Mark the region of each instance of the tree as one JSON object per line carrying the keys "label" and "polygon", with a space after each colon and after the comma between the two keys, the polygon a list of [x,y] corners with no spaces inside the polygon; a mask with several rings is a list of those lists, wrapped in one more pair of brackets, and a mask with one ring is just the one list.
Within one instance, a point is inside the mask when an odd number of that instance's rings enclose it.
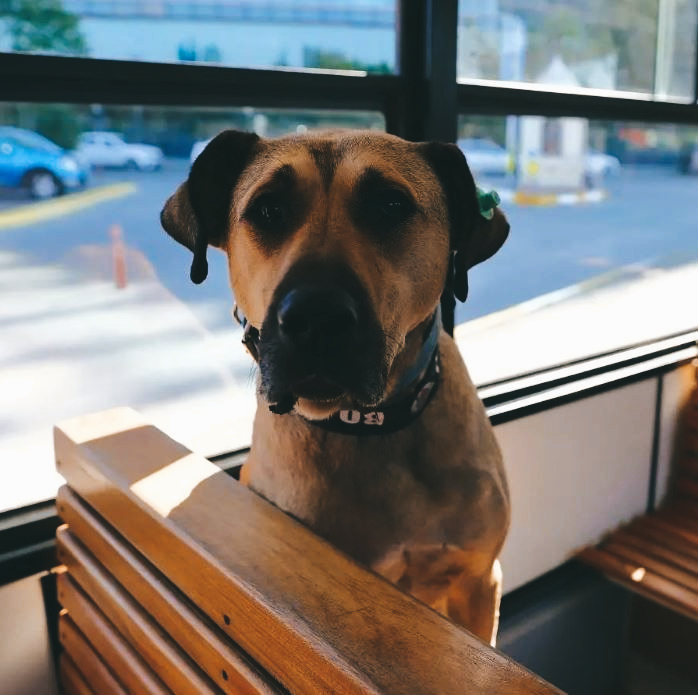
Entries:
{"label": "tree", "polygon": [[375,64],[365,63],[348,58],[343,54],[337,52],[327,51],[320,49],[304,47],[304,67],[338,70],[352,70],[363,71],[375,74],[391,74],[392,70],[389,65],[385,62]]}
{"label": "tree", "polygon": [[616,51],[609,27],[591,24],[584,20],[578,11],[565,7],[555,7],[548,12],[539,26],[530,27],[529,44],[529,53],[527,63],[528,79],[534,79],[549,63],[557,54],[569,65],[592,59],[604,57]]}
{"label": "tree", "polygon": [[[538,0],[534,3],[523,3],[519,0],[500,0],[500,11],[519,15],[526,23],[528,38],[526,68],[527,78],[532,79],[544,69],[557,53],[569,64],[603,57],[612,54],[618,55],[617,89],[652,91],[656,45],[658,0],[566,0],[563,6],[560,0]],[[685,0],[686,8],[691,3]]]}
{"label": "tree", "polygon": [[85,55],[88,51],[87,43],[79,28],[79,17],[64,10],[61,0],[3,0],[0,4],[0,16],[9,17],[8,25],[14,51],[31,52],[51,52],[70,55]]}

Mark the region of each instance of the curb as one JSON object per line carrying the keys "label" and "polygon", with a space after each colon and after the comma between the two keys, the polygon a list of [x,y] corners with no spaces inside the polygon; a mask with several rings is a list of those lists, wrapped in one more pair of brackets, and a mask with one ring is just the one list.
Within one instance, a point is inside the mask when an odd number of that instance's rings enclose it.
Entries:
{"label": "curb", "polygon": [[130,181],[121,183],[112,184],[46,201],[32,203],[0,212],[0,229],[5,229],[30,225],[42,221],[59,217],[84,209],[103,202],[131,195],[138,190],[136,185]]}
{"label": "curb", "polygon": [[512,203],[523,206],[540,206],[573,205],[589,203],[598,203],[609,197],[607,191],[600,189],[595,189],[588,191],[570,192],[557,194],[543,193],[528,193],[523,191],[511,190],[505,190],[500,192],[500,197],[503,202]]}

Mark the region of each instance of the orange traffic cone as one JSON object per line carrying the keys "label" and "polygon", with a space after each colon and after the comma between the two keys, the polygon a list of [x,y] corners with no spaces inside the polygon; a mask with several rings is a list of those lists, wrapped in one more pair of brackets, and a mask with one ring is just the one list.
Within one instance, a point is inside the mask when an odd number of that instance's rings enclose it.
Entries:
{"label": "orange traffic cone", "polygon": [[120,225],[115,224],[110,227],[110,233],[112,245],[113,272],[115,284],[118,289],[123,289],[127,287],[126,248],[123,239],[123,233]]}

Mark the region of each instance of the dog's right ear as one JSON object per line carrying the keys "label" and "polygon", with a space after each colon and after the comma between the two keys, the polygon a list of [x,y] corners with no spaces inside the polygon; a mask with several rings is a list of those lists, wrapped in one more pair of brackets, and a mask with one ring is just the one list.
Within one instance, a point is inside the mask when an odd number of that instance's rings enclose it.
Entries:
{"label": "dog's right ear", "polygon": [[468,294],[468,281],[467,270],[491,257],[502,245],[508,236],[509,224],[501,210],[491,206],[486,212],[481,209],[480,194],[464,155],[456,145],[433,142],[427,142],[420,145],[423,155],[438,177],[448,204],[452,251],[454,252],[453,267],[452,290],[457,299],[464,303]]}
{"label": "dog's right ear", "polygon": [[260,139],[258,134],[227,129],[215,137],[194,161],[188,178],[167,201],[161,213],[161,225],[169,235],[194,253],[190,274],[192,282],[199,284],[205,280],[208,272],[206,253],[208,244],[224,248],[228,230],[230,206],[233,190],[240,175],[254,155],[254,151]]}

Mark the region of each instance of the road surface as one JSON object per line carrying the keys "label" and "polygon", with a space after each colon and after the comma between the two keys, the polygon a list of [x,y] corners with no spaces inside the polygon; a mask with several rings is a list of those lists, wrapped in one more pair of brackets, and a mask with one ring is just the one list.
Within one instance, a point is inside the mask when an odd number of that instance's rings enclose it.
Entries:
{"label": "road surface", "polygon": [[[457,323],[474,318],[628,265],[650,263],[669,258],[691,257],[698,254],[698,226],[693,203],[698,195],[698,178],[685,177],[668,168],[624,169],[619,177],[607,181],[608,198],[603,202],[583,205],[546,207],[507,205],[506,210],[512,229],[508,241],[495,257],[471,271],[469,301],[457,310]],[[0,231],[0,250],[14,251],[37,263],[71,263],[71,253],[81,245],[107,244],[109,227],[116,223],[123,229],[128,246],[142,253],[152,265],[161,283],[190,307],[211,331],[230,324],[230,300],[224,255],[214,250],[209,251],[210,276],[202,286],[193,286],[188,278],[190,254],[161,231],[158,215],[164,201],[187,175],[187,162],[171,160],[160,173],[96,172],[91,183],[93,187],[120,181],[134,181],[138,190],[126,198],[108,201],[60,218],[40,222],[33,225]],[[0,212],[21,202],[6,197],[0,201]],[[507,183],[494,181],[494,186]]]}
{"label": "road surface", "polygon": [[[174,437],[206,455],[248,445],[255,406],[252,362],[239,344],[240,330],[233,323],[225,257],[215,250],[209,251],[210,277],[199,287],[189,282],[190,253],[167,236],[158,224],[161,205],[186,176],[187,163],[168,160],[162,172],[97,172],[92,179],[89,198],[61,198],[48,216],[45,208],[11,194],[0,196],[0,329],[4,338],[0,343],[0,458],[3,462],[0,510],[52,497],[60,480],[53,472],[51,427],[64,418],[121,405],[133,405]],[[685,264],[698,258],[698,222],[694,214],[698,180],[660,169],[627,169],[608,183],[608,198],[601,203],[567,207],[505,206],[512,228],[509,240],[492,259],[471,271],[469,301],[456,311],[459,323],[562,289],[604,283],[621,269]],[[528,360],[533,352],[547,360],[556,349],[549,320],[541,324],[521,313],[519,305],[507,326],[519,325],[494,352],[487,336],[470,334],[468,362],[476,379],[498,365],[512,361],[505,356],[512,348]],[[124,230],[129,287],[117,290],[113,282],[109,232],[114,224]],[[552,323],[570,327],[584,311],[561,304]],[[664,302],[659,293],[644,292],[646,304]],[[690,271],[681,290],[670,294],[684,297],[693,278]],[[587,318],[584,326],[598,331],[599,320]]]}

